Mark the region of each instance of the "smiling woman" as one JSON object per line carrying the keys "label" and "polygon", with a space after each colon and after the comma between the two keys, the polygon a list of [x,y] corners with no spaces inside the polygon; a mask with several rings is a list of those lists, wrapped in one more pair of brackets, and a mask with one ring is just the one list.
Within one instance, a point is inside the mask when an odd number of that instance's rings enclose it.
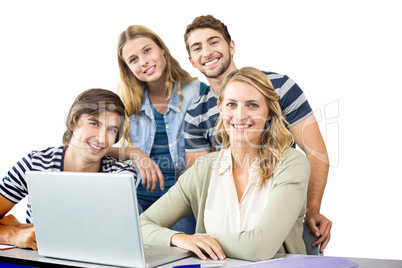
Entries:
{"label": "smiling woman", "polygon": [[[305,210],[307,186],[311,169],[305,155],[291,147],[294,138],[286,127],[276,92],[265,74],[258,70],[250,67],[246,67],[227,75],[220,90],[219,103],[220,116],[216,127],[217,135],[221,137],[222,150],[198,158],[194,165],[183,174],[167,194],[160,199],[147,211],[140,216],[144,242],[148,244],[169,244],[191,250],[201,258],[206,260],[206,254],[214,260],[223,259],[227,256],[241,259],[257,261],[272,258],[276,252],[285,253],[306,254],[306,249],[302,239],[303,221]],[[196,231],[197,235],[188,235],[167,229],[178,219],[193,212],[197,220]]]}
{"label": "smiling woman", "polygon": [[[117,50],[120,75],[120,84],[117,91],[127,108],[126,114],[129,119],[125,125],[122,145],[128,148],[112,148],[111,155],[116,157],[133,160],[140,174],[141,182],[137,188],[137,195],[139,203],[144,211],[149,207],[169,189],[186,169],[183,132],[183,121],[189,107],[198,97],[202,87],[206,86],[195,78],[190,76],[188,72],[182,69],[177,60],[173,57],[161,38],[148,28],[140,25],[131,25],[119,35]],[[173,227],[187,233],[194,233],[194,217],[190,216]],[[124,150],[124,154],[119,153]]]}

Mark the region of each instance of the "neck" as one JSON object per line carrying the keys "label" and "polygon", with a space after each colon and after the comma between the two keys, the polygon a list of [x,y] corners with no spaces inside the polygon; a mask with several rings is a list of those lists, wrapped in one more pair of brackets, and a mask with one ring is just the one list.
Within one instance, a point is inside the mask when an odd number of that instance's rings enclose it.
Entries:
{"label": "neck", "polygon": [[161,95],[166,96],[166,90],[165,75],[162,75],[160,78],[154,81],[149,82],[145,83],[147,84],[147,90],[149,95],[156,95],[160,96]]}
{"label": "neck", "polygon": [[224,73],[219,76],[215,78],[210,78],[206,77],[214,93],[219,96],[220,90],[220,88],[222,84],[224,79],[232,72],[238,70],[235,65],[233,59],[229,67]]}
{"label": "neck", "polygon": [[166,87],[165,83],[155,82],[148,82],[147,85],[147,90],[149,95],[165,95],[166,93]]}
{"label": "neck", "polygon": [[100,168],[101,162],[99,161],[94,163],[86,162],[88,161],[83,161],[82,158],[78,157],[73,150],[69,147],[66,148],[63,165],[63,171],[76,172],[98,172]]}
{"label": "neck", "polygon": [[231,145],[231,152],[233,167],[235,169],[248,169],[252,164],[258,155],[258,150],[254,148],[252,148],[248,146],[241,146],[237,147]]}

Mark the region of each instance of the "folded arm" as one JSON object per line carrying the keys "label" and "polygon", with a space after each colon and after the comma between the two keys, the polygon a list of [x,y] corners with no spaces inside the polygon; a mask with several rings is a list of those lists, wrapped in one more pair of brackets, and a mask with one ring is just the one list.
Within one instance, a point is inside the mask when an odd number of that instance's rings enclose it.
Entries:
{"label": "folded arm", "polygon": [[159,167],[149,156],[144,153],[141,149],[133,147],[113,147],[109,150],[108,155],[121,160],[132,160],[137,169],[140,174],[143,187],[146,187],[147,191],[155,192],[157,185],[159,179],[160,184],[160,188],[163,192],[164,188],[164,177]]}
{"label": "folded arm", "polygon": [[31,248],[37,250],[36,238],[34,228],[32,224],[24,224],[20,222],[12,215],[5,216],[6,213],[10,211],[15,204],[8,200],[4,197],[0,195],[0,244],[6,244],[15,246],[21,248]]}

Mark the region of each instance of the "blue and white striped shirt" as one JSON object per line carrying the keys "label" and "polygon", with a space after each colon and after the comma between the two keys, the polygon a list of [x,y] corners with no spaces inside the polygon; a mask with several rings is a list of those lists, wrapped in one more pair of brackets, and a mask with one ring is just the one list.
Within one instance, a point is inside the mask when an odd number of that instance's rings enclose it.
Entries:
{"label": "blue and white striped shirt", "polygon": [[[64,150],[62,145],[58,147],[50,147],[41,151],[33,151],[19,161],[9,170],[7,174],[0,182],[0,194],[13,203],[17,203],[28,195],[27,183],[25,179],[25,175],[26,171],[51,171],[58,172],[63,171],[63,166],[65,150]],[[101,160],[101,165],[98,172],[106,173],[119,172],[129,172],[133,174],[136,179],[136,171],[133,166],[124,162],[108,156],[104,156]],[[27,210],[27,215],[26,219],[27,223],[32,223],[32,213],[30,205],[28,201]]]}
{"label": "blue and white striped shirt", "polygon": [[[191,107],[190,106],[185,117],[184,128],[185,148],[186,152],[211,151],[213,145],[217,150],[221,149],[215,138],[215,125],[219,115],[217,104],[218,97],[209,86]],[[312,109],[309,104],[305,95],[298,85],[291,79],[287,76],[271,72],[264,72],[271,81],[275,90],[279,97],[279,103],[285,118],[288,122],[290,126],[292,126],[303,120],[313,113]]]}

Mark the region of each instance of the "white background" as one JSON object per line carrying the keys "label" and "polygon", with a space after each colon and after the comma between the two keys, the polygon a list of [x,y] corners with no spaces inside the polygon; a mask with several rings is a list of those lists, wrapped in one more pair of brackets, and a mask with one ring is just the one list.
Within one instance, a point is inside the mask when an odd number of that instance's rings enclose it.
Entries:
{"label": "white background", "polygon": [[[297,82],[305,92],[320,124],[320,128],[328,148],[331,162],[330,174],[322,205],[322,213],[333,221],[332,237],[325,254],[329,256],[345,256],[402,259],[401,209],[402,199],[401,179],[400,104],[402,48],[401,31],[402,20],[398,1],[246,1],[209,1],[2,1],[0,5],[0,88],[1,140],[0,171],[3,175],[19,158],[33,149],[40,149],[61,144],[65,116],[75,97],[84,90],[97,87],[115,90],[119,78],[116,51],[117,36],[130,24],[143,24],[158,33],[184,68],[205,82],[204,77],[189,64],[183,40],[184,28],[198,15],[212,14],[223,21],[228,27],[236,46],[235,62],[238,68],[249,65],[265,70],[287,74]],[[15,212],[23,218],[24,208],[19,207]]]}

